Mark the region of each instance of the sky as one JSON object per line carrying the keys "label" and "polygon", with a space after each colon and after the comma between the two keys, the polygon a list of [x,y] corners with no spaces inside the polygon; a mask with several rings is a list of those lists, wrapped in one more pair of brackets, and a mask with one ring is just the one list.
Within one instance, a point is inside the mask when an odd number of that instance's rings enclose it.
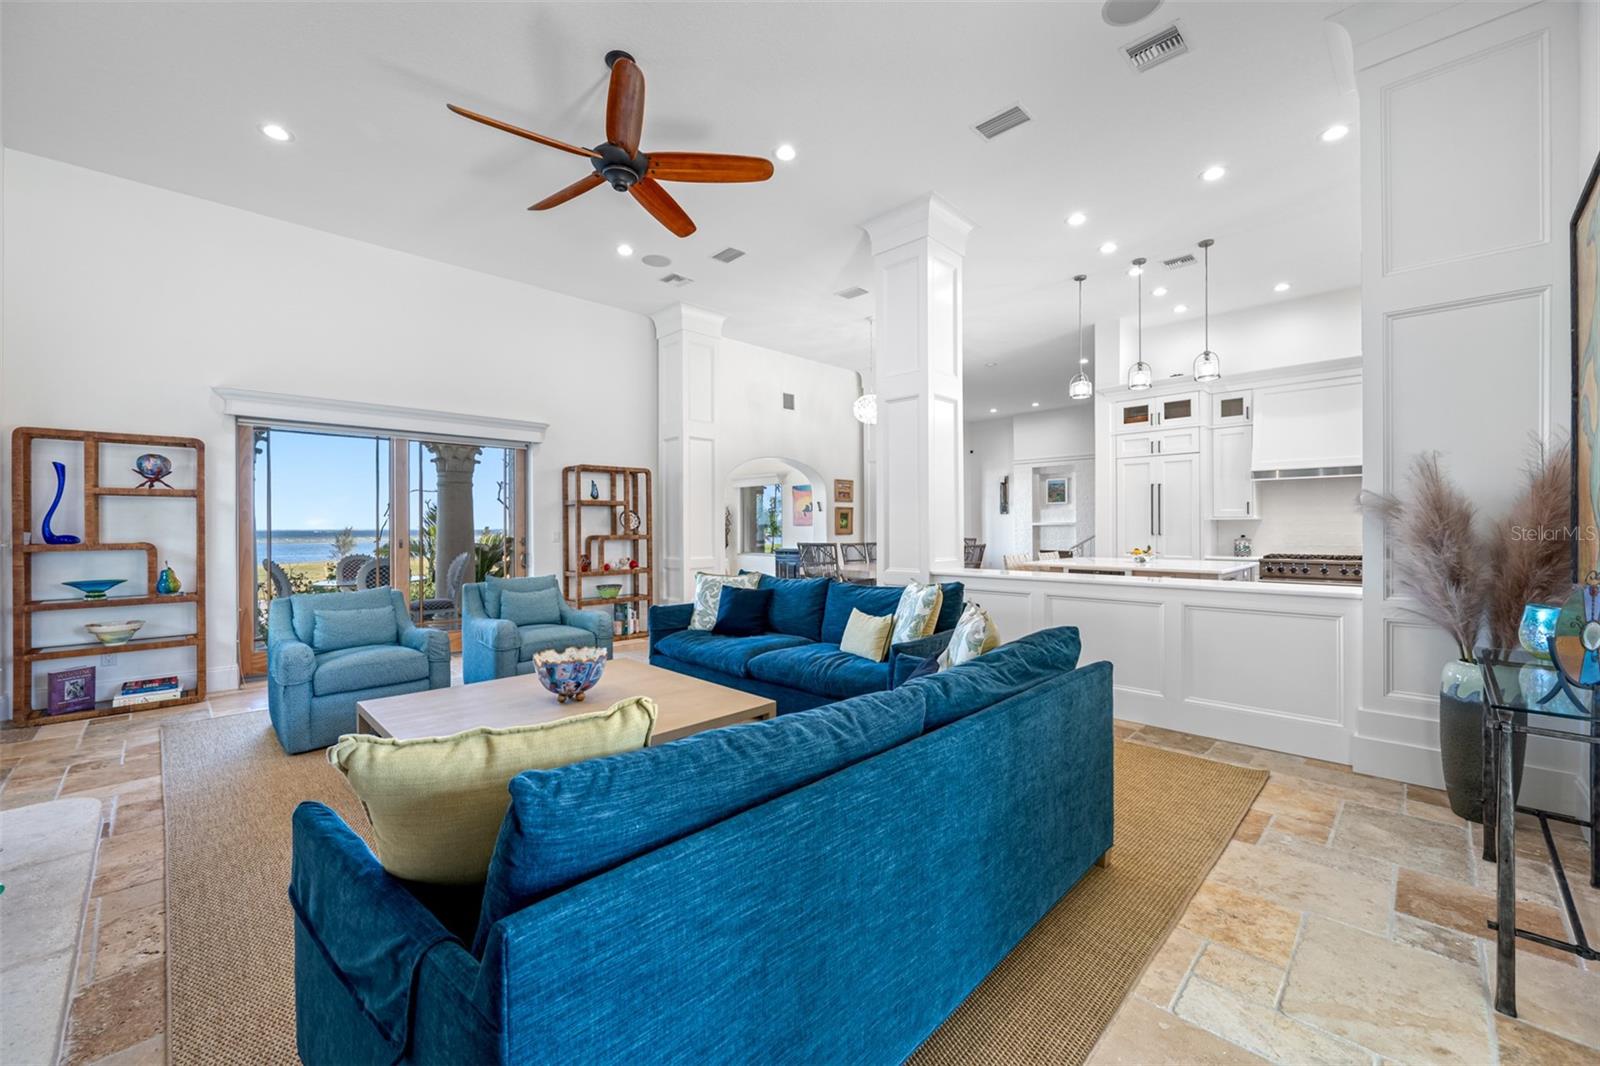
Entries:
{"label": "sky", "polygon": [[[271,527],[275,530],[335,530],[349,526],[359,530],[373,530],[375,503],[380,514],[388,498],[388,440],[348,436],[271,430]],[[506,450],[485,447],[474,477],[474,528],[503,528],[502,508],[496,499]],[[416,495],[419,467],[426,500],[435,499],[434,464],[425,449],[422,463],[417,462],[418,444],[411,444],[411,530],[417,528]],[[259,531],[266,529],[266,457],[257,459],[256,525]]]}

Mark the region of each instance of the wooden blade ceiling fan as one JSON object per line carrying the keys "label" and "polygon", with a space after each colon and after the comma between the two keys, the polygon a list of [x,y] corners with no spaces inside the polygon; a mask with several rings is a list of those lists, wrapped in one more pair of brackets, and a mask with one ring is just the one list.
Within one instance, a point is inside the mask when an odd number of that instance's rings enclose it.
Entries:
{"label": "wooden blade ceiling fan", "polygon": [[667,181],[714,183],[765,181],[773,175],[772,162],[760,157],[698,152],[641,152],[640,147],[645,97],[645,79],[632,55],[615,49],[604,57],[611,72],[605,119],[606,141],[592,149],[575,146],[448,103],[449,111],[485,125],[589,160],[595,171],[528,208],[537,212],[558,206],[608,182],[615,190],[628,192],[648,212],[677,237],[687,237],[696,230],[693,220],[658,182]]}

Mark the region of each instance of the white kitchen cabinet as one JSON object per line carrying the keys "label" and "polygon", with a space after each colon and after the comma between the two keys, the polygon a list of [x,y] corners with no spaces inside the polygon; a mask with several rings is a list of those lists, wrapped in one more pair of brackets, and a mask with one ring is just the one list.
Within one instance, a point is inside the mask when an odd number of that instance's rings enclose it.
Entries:
{"label": "white kitchen cabinet", "polygon": [[1155,404],[1153,398],[1142,398],[1135,400],[1121,401],[1115,405],[1112,427],[1112,432],[1117,434],[1143,431],[1153,428],[1155,423]]}
{"label": "white kitchen cabinet", "polygon": [[1173,558],[1198,558],[1200,545],[1199,527],[1200,454],[1195,453],[1153,456],[1119,460],[1117,464],[1117,554],[1148,545],[1161,555]]}
{"label": "white kitchen cabinet", "polygon": [[1359,476],[1362,462],[1362,384],[1358,375],[1339,379],[1297,382],[1255,390],[1251,469],[1262,477]]}
{"label": "white kitchen cabinet", "polygon": [[1258,517],[1255,484],[1251,470],[1252,426],[1246,425],[1224,425],[1212,431],[1211,466],[1211,519],[1246,519]]}
{"label": "white kitchen cabinet", "polygon": [[1155,401],[1155,428],[1163,430],[1175,429],[1181,427],[1197,427],[1202,424],[1203,394],[1196,391],[1160,397]]}
{"label": "white kitchen cabinet", "polygon": [[1116,456],[1120,458],[1129,458],[1147,455],[1188,453],[1200,451],[1200,430],[1195,428],[1120,435],[1115,438]]}
{"label": "white kitchen cabinet", "polygon": [[1253,396],[1250,390],[1222,393],[1214,393],[1211,398],[1212,402],[1212,427],[1244,425],[1248,425],[1252,420],[1253,406]]}

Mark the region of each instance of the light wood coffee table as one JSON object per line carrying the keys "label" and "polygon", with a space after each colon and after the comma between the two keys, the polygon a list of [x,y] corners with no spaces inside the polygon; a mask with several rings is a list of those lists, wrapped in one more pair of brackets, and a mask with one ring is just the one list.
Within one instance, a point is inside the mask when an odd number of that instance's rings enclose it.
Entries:
{"label": "light wood coffee table", "polygon": [[656,702],[658,714],[651,744],[658,744],[724,725],[770,718],[776,713],[774,701],[631,660],[610,660],[600,681],[586,693],[584,701],[561,703],[531,674],[357,702],[359,731],[400,739],[445,736],[477,727],[505,728],[546,722],[607,708],[620,699],[646,695]]}

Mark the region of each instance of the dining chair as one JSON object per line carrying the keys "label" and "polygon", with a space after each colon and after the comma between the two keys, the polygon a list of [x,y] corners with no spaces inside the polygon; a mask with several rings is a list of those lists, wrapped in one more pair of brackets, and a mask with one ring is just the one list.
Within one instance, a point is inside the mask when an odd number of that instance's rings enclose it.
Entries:
{"label": "dining chair", "polygon": [[367,562],[363,564],[355,576],[355,590],[363,590],[386,587],[390,584],[390,566],[388,562],[382,562],[369,558]]}
{"label": "dining chair", "polygon": [[358,575],[365,564],[373,560],[372,555],[362,554],[350,554],[340,558],[335,565],[335,579],[341,587],[355,587]]}
{"label": "dining chair", "polygon": [[865,544],[854,542],[846,542],[839,545],[841,559],[844,564],[868,564],[870,560]]}
{"label": "dining chair", "polygon": [[839,568],[838,545],[829,542],[803,543],[798,546],[800,554],[800,576],[807,577],[825,576],[839,580],[842,576]]}
{"label": "dining chair", "polygon": [[987,545],[975,542],[964,545],[964,565],[970,569],[981,568],[984,555]]}
{"label": "dining chair", "polygon": [[1005,553],[1002,557],[1003,567],[1006,569],[1015,569],[1024,564],[1032,561],[1031,555],[1024,553]]}

